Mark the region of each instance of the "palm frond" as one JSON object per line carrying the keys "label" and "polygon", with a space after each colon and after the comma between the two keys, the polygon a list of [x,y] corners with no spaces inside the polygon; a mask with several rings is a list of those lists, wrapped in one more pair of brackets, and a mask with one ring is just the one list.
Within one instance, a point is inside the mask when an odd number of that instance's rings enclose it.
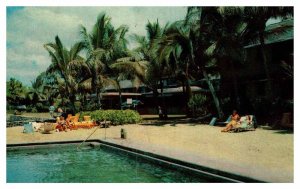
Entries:
{"label": "palm frond", "polygon": [[71,47],[70,52],[70,60],[72,60],[76,59],[79,55],[78,55],[81,51],[82,49],[83,51],[84,43],[82,42],[78,42],[76,43]]}

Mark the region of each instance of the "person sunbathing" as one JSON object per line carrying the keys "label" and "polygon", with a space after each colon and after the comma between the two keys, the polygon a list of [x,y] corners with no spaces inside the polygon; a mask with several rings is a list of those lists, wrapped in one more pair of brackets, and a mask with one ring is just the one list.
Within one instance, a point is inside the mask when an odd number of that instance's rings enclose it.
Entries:
{"label": "person sunbathing", "polygon": [[253,124],[253,121],[252,116],[248,115],[247,114],[246,119],[247,126],[249,126]]}
{"label": "person sunbathing", "polygon": [[63,116],[60,116],[60,118],[58,122],[57,121],[56,130],[59,131],[63,131],[67,132],[67,125],[66,121]]}
{"label": "person sunbathing", "polygon": [[231,121],[227,124],[225,128],[220,131],[222,132],[227,132],[234,128],[236,128],[239,123],[240,119],[240,117],[236,110],[233,110],[233,114],[231,116]]}

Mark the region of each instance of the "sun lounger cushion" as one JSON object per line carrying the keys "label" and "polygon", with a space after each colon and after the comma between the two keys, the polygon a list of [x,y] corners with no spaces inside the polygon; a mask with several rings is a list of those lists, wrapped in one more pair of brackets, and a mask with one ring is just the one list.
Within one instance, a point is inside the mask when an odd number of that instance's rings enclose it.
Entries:
{"label": "sun lounger cushion", "polygon": [[256,126],[256,119],[254,115],[249,115],[251,120],[249,123],[248,116],[243,116],[240,118],[240,122],[237,127],[237,128],[232,129],[231,132],[235,132],[250,131],[254,131]]}

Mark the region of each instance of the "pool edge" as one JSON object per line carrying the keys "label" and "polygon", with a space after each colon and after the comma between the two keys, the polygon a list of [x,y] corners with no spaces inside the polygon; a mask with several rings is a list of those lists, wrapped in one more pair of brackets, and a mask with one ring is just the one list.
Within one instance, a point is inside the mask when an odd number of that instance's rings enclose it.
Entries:
{"label": "pool edge", "polygon": [[[235,182],[240,183],[238,182],[255,183],[262,183],[266,181],[264,181],[233,173],[226,171],[224,171],[193,163],[161,155],[146,151],[125,146],[111,142],[106,141],[99,139],[92,139],[84,142],[87,143],[99,143],[104,145],[118,149],[135,155],[139,155],[142,158],[154,161],[158,161],[162,164],[168,164],[172,166],[176,166],[182,169],[194,171],[211,176],[214,176],[224,180],[224,182]],[[7,149],[12,148],[25,147],[40,146],[60,144],[78,144],[82,143],[82,140],[71,140],[67,141],[56,141],[42,142],[26,143],[22,143],[6,144]]]}

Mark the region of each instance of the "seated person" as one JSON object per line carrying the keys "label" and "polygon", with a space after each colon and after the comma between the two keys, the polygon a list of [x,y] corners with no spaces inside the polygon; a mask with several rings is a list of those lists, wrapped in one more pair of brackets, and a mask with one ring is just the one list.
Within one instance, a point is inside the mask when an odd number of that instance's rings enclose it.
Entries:
{"label": "seated person", "polygon": [[246,122],[248,126],[253,124],[252,116],[248,115],[246,115]]}
{"label": "seated person", "polygon": [[65,117],[60,116],[60,118],[58,122],[57,121],[56,129],[59,131],[66,131],[67,133],[67,124],[64,118]]}
{"label": "seated person", "polygon": [[231,116],[231,121],[227,124],[225,128],[220,131],[222,132],[227,132],[234,128],[236,128],[239,123],[240,117],[236,110],[234,110],[232,115]]}
{"label": "seated person", "polygon": [[64,117],[65,121],[67,117],[67,114],[61,109],[63,108],[58,108],[59,117],[62,117],[60,116]]}
{"label": "seated person", "polygon": [[60,108],[58,108],[58,112],[60,113],[59,119],[57,119],[57,124],[56,129],[58,129],[60,131],[67,131],[67,125],[66,118],[67,116],[65,112],[62,112],[64,111]]}

